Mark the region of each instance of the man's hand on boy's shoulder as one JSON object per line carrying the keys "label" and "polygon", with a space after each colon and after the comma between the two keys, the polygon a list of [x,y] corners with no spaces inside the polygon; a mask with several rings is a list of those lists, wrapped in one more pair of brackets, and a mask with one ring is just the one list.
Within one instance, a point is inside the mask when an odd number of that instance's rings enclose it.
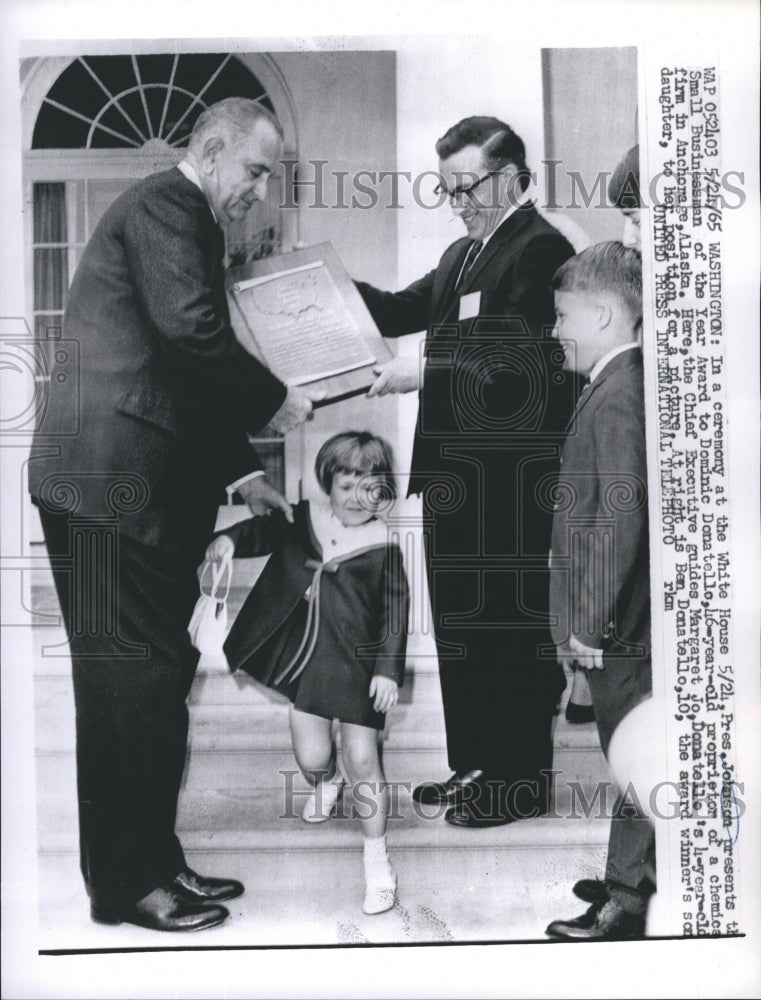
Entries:
{"label": "man's hand on boy's shoulder", "polygon": [[292,507],[285,497],[272,487],[266,480],[264,476],[258,476],[239,485],[237,491],[243,499],[254,517],[268,514],[270,510],[281,510],[287,522],[292,523],[294,519]]}

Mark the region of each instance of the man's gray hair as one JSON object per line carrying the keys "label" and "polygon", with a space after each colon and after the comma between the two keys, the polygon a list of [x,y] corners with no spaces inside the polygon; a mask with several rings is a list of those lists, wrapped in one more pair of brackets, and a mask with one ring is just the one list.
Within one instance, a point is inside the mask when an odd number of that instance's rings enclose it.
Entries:
{"label": "man's gray hair", "polygon": [[230,97],[212,105],[205,109],[196,121],[189,143],[189,151],[200,155],[205,141],[213,135],[224,133],[233,138],[240,139],[248,137],[257,121],[264,119],[270,123],[282,142],[285,134],[275,114],[252,99],[237,97]]}

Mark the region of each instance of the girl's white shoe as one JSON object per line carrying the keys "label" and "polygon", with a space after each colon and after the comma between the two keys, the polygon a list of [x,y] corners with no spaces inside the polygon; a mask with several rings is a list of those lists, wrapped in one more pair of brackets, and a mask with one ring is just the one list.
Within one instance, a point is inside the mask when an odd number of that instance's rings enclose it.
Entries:
{"label": "girl's white shoe", "polygon": [[329,779],[319,782],[308,795],[301,816],[302,820],[308,823],[321,823],[329,820],[335,810],[346,780],[337,768],[334,775]]}
{"label": "girl's white shoe", "polygon": [[375,838],[366,838],[364,842],[364,867],[366,890],[363,906],[364,913],[369,915],[385,912],[393,907],[395,900],[397,881],[397,876],[387,856],[385,837]]}

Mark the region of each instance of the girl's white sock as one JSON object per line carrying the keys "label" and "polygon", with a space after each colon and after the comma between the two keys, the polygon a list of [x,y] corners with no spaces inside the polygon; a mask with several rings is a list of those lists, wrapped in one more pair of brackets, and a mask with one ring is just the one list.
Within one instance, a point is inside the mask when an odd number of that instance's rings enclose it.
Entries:
{"label": "girl's white sock", "polygon": [[345,779],[336,765],[333,777],[318,783],[306,799],[302,813],[302,818],[305,822],[312,823],[324,822],[330,819],[342,790]]}
{"label": "girl's white sock", "polygon": [[366,914],[374,914],[383,912],[391,908],[394,904],[396,885],[397,881],[396,874],[388,858],[385,835],[376,838],[365,837],[364,842],[363,857],[366,888],[366,892],[363,909]]}

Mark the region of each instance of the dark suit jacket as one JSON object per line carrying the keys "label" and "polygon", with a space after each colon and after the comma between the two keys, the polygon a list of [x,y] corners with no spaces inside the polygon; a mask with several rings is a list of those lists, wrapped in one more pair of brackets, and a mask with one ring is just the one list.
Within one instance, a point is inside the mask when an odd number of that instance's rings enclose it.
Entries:
{"label": "dark suit jacket", "polygon": [[562,645],[571,633],[589,647],[604,648],[604,657],[648,661],[650,656],[650,596],[646,455],[642,355],[636,347],[612,358],[579,399],[563,451],[552,537],[551,604],[554,642]]}
{"label": "dark suit jacket", "polygon": [[[35,440],[30,467],[30,492],[50,510],[70,510],[88,516],[118,513],[120,530],[146,545],[177,551],[211,531],[215,507],[224,484],[261,467],[245,433],[258,431],[275,413],[285,397],[285,386],[240,346],[230,325],[223,272],[223,236],[201,191],[176,168],[150,176],[131,187],[108,208],[87,245],[71,286],[64,322],[64,336],[79,343],[80,370],[63,392],[52,394]],[[61,436],[73,417],[79,422],[77,435]]]}
{"label": "dark suit jacket", "polygon": [[[573,405],[572,379],[564,376],[555,345],[548,337],[555,320],[550,280],[559,266],[574,253],[572,247],[530,204],[515,211],[495,232],[477,258],[459,291],[454,288],[471,242],[467,237],[454,242],[444,253],[437,268],[399,293],[386,293],[361,282],[357,285],[383,336],[393,337],[426,329],[425,364],[414,445],[409,493],[420,491],[451,465],[445,459],[447,447],[467,440],[516,443],[562,432]],[[480,308],[477,318],[458,321],[461,296],[480,291]]]}
{"label": "dark suit jacket", "polygon": [[[399,293],[391,294],[360,283],[359,289],[383,335],[394,336],[426,328],[425,360],[408,493],[422,492],[427,521],[432,529],[427,571],[439,581],[431,590],[438,639],[464,645],[478,661],[523,667],[546,688],[542,674],[525,664],[535,664],[538,645],[549,646],[547,554],[550,542],[552,509],[541,499],[545,484],[557,471],[563,431],[573,408],[575,380],[562,371],[562,358],[550,334],[555,319],[550,281],[557,268],[573,254],[572,246],[529,205],[518,209],[496,230],[457,291],[455,285],[471,241],[461,238],[445,251],[437,268]],[[480,292],[480,309],[474,318],[458,320],[462,295]]]}
{"label": "dark suit jacket", "polygon": [[[329,663],[337,657],[351,663],[358,657],[363,661],[367,673],[390,677],[401,686],[404,676],[409,596],[402,556],[397,545],[375,545],[335,561],[336,572],[323,571],[319,593],[320,614],[319,637],[312,659],[326,658]],[[242,558],[273,553],[235,620],[224,647],[231,670],[242,668],[265,683],[271,683],[277,663],[270,658],[277,647],[271,640],[302,599],[325,555],[312,530],[308,501],[295,506],[293,526],[279,512],[242,521],[221,533],[232,537],[236,544],[235,555]],[[257,655],[264,646],[268,653]]]}

